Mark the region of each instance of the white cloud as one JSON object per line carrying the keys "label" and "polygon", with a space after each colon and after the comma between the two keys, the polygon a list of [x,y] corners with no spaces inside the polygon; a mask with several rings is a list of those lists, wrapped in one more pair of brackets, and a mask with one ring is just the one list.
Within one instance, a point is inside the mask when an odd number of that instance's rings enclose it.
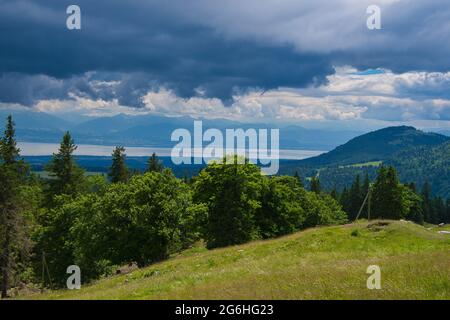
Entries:
{"label": "white cloud", "polygon": [[[203,97],[201,88],[198,92],[198,96],[189,98],[180,98],[173,92],[164,88],[154,91],[150,91],[141,97],[144,107],[138,108],[121,105],[117,99],[109,100],[98,99],[94,100],[71,93],[71,99],[63,100],[41,100],[36,105],[37,110],[59,114],[74,112],[90,116],[103,116],[121,113],[130,114],[164,114],[170,116],[185,116],[211,118],[221,118],[246,121],[268,120],[287,121],[317,121],[370,120],[393,121],[450,120],[450,94],[446,91],[450,84],[450,72],[440,73],[411,72],[396,74],[388,70],[373,70],[362,73],[351,67],[339,67],[334,75],[328,77],[328,83],[322,86],[303,89],[281,88],[262,93],[254,91],[234,96],[232,104],[226,107],[220,99]],[[115,87],[115,83],[94,83],[93,88]]]}

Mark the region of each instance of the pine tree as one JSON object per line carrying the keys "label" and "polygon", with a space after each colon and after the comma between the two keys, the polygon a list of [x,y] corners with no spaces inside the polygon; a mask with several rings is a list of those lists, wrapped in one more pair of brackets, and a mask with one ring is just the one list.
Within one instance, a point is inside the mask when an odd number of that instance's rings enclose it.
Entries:
{"label": "pine tree", "polygon": [[111,180],[112,183],[125,182],[127,181],[129,177],[129,173],[125,160],[126,159],[125,148],[122,146],[117,146],[114,150],[112,156],[112,164],[109,172],[109,176]]}
{"label": "pine tree", "polygon": [[51,192],[51,196],[63,194],[70,195],[75,195],[81,191],[84,180],[84,170],[79,167],[75,162],[73,155],[73,153],[77,148],[69,132],[66,132],[60,145],[58,153],[54,154],[51,161],[46,168],[54,179],[50,180]]}
{"label": "pine tree", "polygon": [[162,163],[158,158],[154,152],[151,157],[149,159],[147,165],[147,172],[162,172],[164,168],[163,164]]}
{"label": "pine tree", "polygon": [[303,188],[304,188],[304,185],[302,179],[299,174],[298,171],[295,171],[294,176],[298,181],[300,186]]}
{"label": "pine tree", "polygon": [[311,180],[310,185],[310,189],[311,191],[316,193],[319,194],[321,193],[321,186],[320,181],[318,177],[312,177]]}
{"label": "pine tree", "polygon": [[425,182],[422,189],[421,195],[423,200],[422,205],[423,203],[423,210],[424,220],[427,222],[431,222],[432,211],[431,196],[431,188],[428,182]]}
{"label": "pine tree", "polygon": [[339,196],[336,186],[334,186],[330,194],[330,195],[333,199],[338,200],[339,198]]}
{"label": "pine tree", "polygon": [[417,191],[416,184],[413,182],[412,182],[408,184],[408,187],[412,192],[417,193]]}
{"label": "pine tree", "polygon": [[12,272],[15,266],[15,256],[22,256],[26,253],[23,249],[25,248],[24,243],[26,243],[25,223],[22,216],[20,205],[21,199],[18,199],[19,187],[24,183],[28,168],[23,161],[18,159],[20,150],[16,146],[14,124],[12,116],[8,116],[7,121],[6,129],[0,145],[0,232],[3,236],[0,239],[1,248],[0,251],[0,265],[2,277],[1,286],[1,298],[7,297],[7,293],[10,286],[10,281]]}
{"label": "pine tree", "polygon": [[372,201],[373,217],[376,218],[401,219],[406,214],[405,209],[403,195],[403,190],[402,186],[399,182],[395,168],[391,167],[387,168],[382,166],[379,171],[378,176],[374,184]]}
{"label": "pine tree", "polygon": [[345,186],[340,196],[340,200],[339,201],[344,211],[348,214],[350,210],[349,198],[349,192],[347,188]]}
{"label": "pine tree", "polygon": [[350,189],[349,194],[349,203],[350,207],[348,213],[350,221],[355,219],[364,200],[363,195],[362,187],[361,186],[360,175],[357,175]]}
{"label": "pine tree", "polygon": [[366,195],[368,191],[369,193],[370,183],[370,179],[368,174],[366,173],[363,185],[362,186],[362,191],[361,189],[362,195],[363,199]]}
{"label": "pine tree", "polygon": [[431,221],[429,222],[436,224],[444,223],[446,214],[446,205],[444,201],[441,197],[434,197],[432,201],[432,210]]}
{"label": "pine tree", "polygon": [[16,164],[19,156],[20,151],[21,150],[17,148],[17,144],[15,140],[15,133],[14,124],[11,114],[7,118],[6,131],[5,129],[4,136],[1,142],[1,150],[2,162],[7,165]]}
{"label": "pine tree", "polygon": [[450,197],[448,200],[447,198],[446,207],[446,216],[445,223],[450,223]]}

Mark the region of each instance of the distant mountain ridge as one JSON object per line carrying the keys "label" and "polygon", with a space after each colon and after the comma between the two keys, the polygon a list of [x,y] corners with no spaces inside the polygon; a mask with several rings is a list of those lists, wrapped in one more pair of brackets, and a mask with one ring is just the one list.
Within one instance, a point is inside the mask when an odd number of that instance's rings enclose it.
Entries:
{"label": "distant mountain ridge", "polygon": [[399,126],[395,127],[390,127],[371,132],[357,137],[327,153],[300,161],[300,164],[314,166],[347,165],[377,161],[382,161],[390,158],[397,153],[401,151],[416,147],[436,146],[444,143],[450,141],[450,137],[435,133],[428,133],[421,131],[409,126]]}
{"label": "distant mountain ridge", "polygon": [[[52,115],[41,112],[19,110],[15,111],[0,109],[0,128],[3,127],[4,120],[8,114],[12,112],[16,127],[18,141],[29,142],[41,142],[56,143],[60,142],[64,131],[69,130],[78,144],[113,145],[160,147],[171,147],[176,143],[169,140],[174,129],[183,128],[193,131],[194,118],[188,117],[169,117],[157,115],[137,115],[137,116],[121,114],[113,116],[93,118],[77,123],[71,122]],[[348,130],[334,131],[315,129],[309,129],[294,125],[277,126],[273,124],[255,123],[244,123],[222,119],[201,119],[205,130],[209,128],[217,128],[223,132],[227,129],[235,129],[239,128],[246,129],[252,128],[257,129],[280,128],[280,149],[301,149],[327,151],[362,133]]]}

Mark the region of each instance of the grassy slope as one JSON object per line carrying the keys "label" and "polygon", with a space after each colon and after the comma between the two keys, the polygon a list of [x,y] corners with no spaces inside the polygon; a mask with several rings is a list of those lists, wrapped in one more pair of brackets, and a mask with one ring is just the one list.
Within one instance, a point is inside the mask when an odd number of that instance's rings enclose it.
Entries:
{"label": "grassy slope", "polygon": [[[42,299],[419,299],[450,299],[450,237],[408,222],[392,222],[386,227],[367,228],[367,222],[343,226],[325,227],[308,230],[274,240],[253,242],[244,245],[208,251],[202,247],[193,248],[169,260],[129,274],[103,279],[78,291],[63,290],[30,297]],[[382,290],[368,290],[366,286],[366,268],[372,264],[380,265],[382,274]],[[356,228],[359,232],[358,236],[350,235]]]}

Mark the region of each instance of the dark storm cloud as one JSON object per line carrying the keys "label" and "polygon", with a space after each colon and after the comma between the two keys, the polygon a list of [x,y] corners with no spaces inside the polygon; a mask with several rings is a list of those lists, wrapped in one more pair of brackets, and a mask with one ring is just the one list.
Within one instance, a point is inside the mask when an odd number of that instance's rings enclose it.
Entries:
{"label": "dark storm cloud", "polygon": [[[236,88],[259,88],[264,89],[286,86],[300,87],[315,83],[324,83],[326,75],[333,72],[330,62],[320,55],[297,53],[291,45],[276,46],[243,39],[237,40],[227,39],[210,28],[183,21],[183,17],[170,9],[170,5],[159,5],[155,2],[94,1],[77,1],[82,11],[82,31],[68,31],[65,26],[65,3],[58,1],[25,2],[1,1],[2,9],[0,13],[0,37],[5,40],[0,43],[0,70],[3,74],[3,86],[0,90],[3,102],[18,102],[29,104],[34,100],[44,98],[66,98],[69,92],[78,92],[94,98],[99,96],[86,81],[93,80],[83,74],[90,71],[97,71],[104,77],[111,77],[121,81],[114,93],[108,92],[103,98],[117,97],[122,104],[139,106],[141,96],[153,87],[164,86],[184,97],[193,96],[197,87],[203,89],[207,96],[229,99]],[[7,77],[20,85],[7,84]],[[63,79],[64,83],[60,83],[55,79]]]}
{"label": "dark storm cloud", "polygon": [[41,99],[67,99],[70,93],[95,99],[118,99],[122,105],[141,106],[141,97],[148,91],[162,86],[173,90],[181,97],[194,96],[198,87],[209,97],[218,97],[226,101],[235,93],[254,88],[267,89],[282,87],[300,87],[324,83],[326,76],[333,73],[332,65],[352,65],[361,69],[381,67],[400,72],[412,70],[445,71],[450,69],[449,53],[450,7],[444,0],[412,2],[395,2],[383,8],[383,32],[368,31],[365,25],[365,8],[369,2],[364,0],[354,2],[344,1],[282,1],[205,1],[76,0],[82,11],[82,30],[70,31],[66,29],[66,7],[74,2],[56,0],[38,1],[0,0],[0,101],[30,105]]}

